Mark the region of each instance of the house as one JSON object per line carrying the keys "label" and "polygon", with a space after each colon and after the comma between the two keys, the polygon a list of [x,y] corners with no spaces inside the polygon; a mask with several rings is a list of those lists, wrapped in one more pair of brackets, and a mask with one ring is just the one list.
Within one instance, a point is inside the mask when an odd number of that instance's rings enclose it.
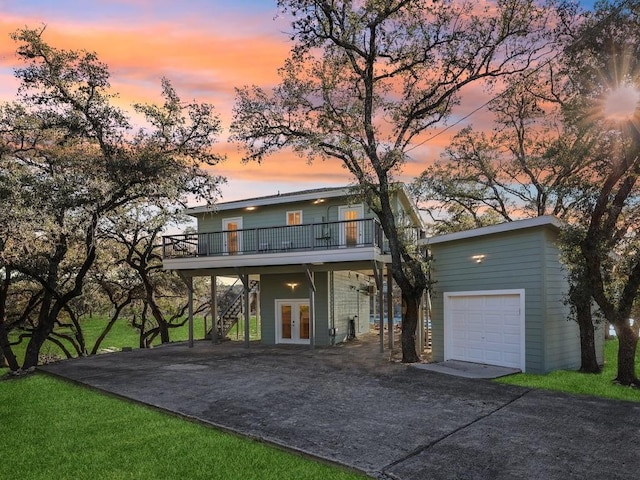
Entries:
{"label": "house", "polygon": [[[432,313],[432,354],[434,362],[452,359],[517,368],[528,373],[544,373],[559,369],[576,369],[580,367],[580,337],[577,323],[569,320],[570,312],[565,300],[568,284],[557,244],[561,222],[550,215],[432,237],[424,241],[430,250],[433,260],[432,278],[435,282],[431,291]],[[602,362],[604,335],[597,335],[599,361]]]}
{"label": "house", "polygon": [[[163,267],[178,272],[190,286],[193,277],[204,276],[211,277],[212,298],[216,298],[216,278],[220,276],[238,276],[244,285],[243,294],[229,311],[223,311],[222,306],[213,305],[217,326],[211,333],[213,340],[224,334],[237,321],[240,311],[249,312],[249,295],[256,295],[256,313],[261,319],[261,342],[268,344],[287,344],[332,345],[370,330],[370,299],[377,291],[378,305],[383,305],[383,271],[391,262],[386,240],[379,222],[374,213],[346,187],[308,190],[190,208],[185,212],[197,219],[197,233],[165,236],[163,240]],[[397,223],[419,239],[423,230],[421,219],[404,186],[399,185],[394,189],[393,206]],[[244,316],[244,328],[247,333],[249,326],[248,316]]]}

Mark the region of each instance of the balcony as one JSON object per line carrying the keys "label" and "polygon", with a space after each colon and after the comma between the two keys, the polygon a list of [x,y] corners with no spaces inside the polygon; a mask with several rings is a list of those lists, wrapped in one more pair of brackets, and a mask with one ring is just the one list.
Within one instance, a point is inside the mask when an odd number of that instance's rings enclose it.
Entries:
{"label": "balcony", "polygon": [[373,219],[354,220],[263,228],[243,229],[204,233],[164,236],[163,241],[163,259],[174,259],[208,257],[226,257],[234,255],[272,255],[296,252],[325,252],[329,250],[374,247],[379,253],[387,253],[387,243],[378,220]]}

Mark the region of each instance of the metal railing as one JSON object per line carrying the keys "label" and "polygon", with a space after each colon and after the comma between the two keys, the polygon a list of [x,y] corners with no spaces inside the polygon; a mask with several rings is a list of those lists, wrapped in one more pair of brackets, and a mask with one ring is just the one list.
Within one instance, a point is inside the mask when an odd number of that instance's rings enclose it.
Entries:
{"label": "metal railing", "polygon": [[387,243],[379,223],[376,219],[359,219],[353,220],[275,227],[231,230],[216,232],[164,236],[163,241],[163,258],[173,258],[268,253],[278,253],[294,251],[309,251],[372,246],[380,248],[383,252],[387,250]]}

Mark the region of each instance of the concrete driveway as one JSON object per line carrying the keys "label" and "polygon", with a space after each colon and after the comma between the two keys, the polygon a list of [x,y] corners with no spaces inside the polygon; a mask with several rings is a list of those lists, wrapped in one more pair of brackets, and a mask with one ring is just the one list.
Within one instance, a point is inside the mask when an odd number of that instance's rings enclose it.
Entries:
{"label": "concrete driveway", "polygon": [[219,345],[198,341],[192,350],[183,344],[69,360],[41,367],[43,371],[254,438],[363,471],[372,477],[395,479],[511,479],[636,479],[640,477],[640,404],[593,399],[501,385],[489,381],[455,377],[393,363],[378,352],[377,337],[366,337],[351,344],[328,348],[250,346],[249,350],[230,342]]}

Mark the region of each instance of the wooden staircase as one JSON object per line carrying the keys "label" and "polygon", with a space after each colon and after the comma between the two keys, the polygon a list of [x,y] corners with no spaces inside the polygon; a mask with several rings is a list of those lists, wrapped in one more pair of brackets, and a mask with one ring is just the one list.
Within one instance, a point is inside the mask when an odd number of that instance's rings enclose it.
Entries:
{"label": "wooden staircase", "polygon": [[[225,338],[228,333],[238,322],[238,317],[242,311],[244,299],[244,290],[231,299],[230,301],[222,305],[218,305],[219,312],[218,317],[215,322],[219,339]],[[253,280],[249,280],[249,294],[255,293],[259,287],[259,281]],[[206,333],[205,338],[211,339],[211,328]],[[230,286],[228,291],[232,290],[234,286]]]}

